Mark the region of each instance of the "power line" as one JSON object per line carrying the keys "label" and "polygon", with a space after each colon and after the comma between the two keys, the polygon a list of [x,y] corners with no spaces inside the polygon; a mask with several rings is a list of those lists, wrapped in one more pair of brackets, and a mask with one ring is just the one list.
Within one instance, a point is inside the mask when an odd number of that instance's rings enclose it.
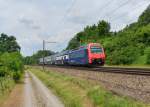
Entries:
{"label": "power line", "polygon": [[129,1],[130,1],[132,0],[127,0],[127,1],[123,3],[116,8],[114,9],[110,12],[105,15],[109,17],[111,16],[108,14],[112,14],[111,15],[115,13],[117,11],[122,7],[126,5],[126,3],[127,5]]}
{"label": "power line", "polygon": [[72,0],[72,4],[71,5],[66,12],[66,13],[62,19],[61,22],[65,20],[65,19],[71,11],[74,6],[76,2],[76,0]]}
{"label": "power line", "polygon": [[[137,5],[133,8],[131,9],[134,11],[138,9],[138,7],[142,6],[144,3],[141,4],[141,2],[139,6],[139,4]],[[118,16],[113,18],[112,17],[112,21],[114,21],[120,18],[121,17],[123,16],[121,15]]]}
{"label": "power line", "polygon": [[[129,1],[129,0],[125,2],[116,8],[112,11],[111,12],[112,14],[111,15],[115,13],[117,11],[122,7],[128,3]],[[132,9],[134,11],[139,9],[137,8],[141,6],[146,3],[141,3],[143,4],[137,5]],[[134,21],[135,21],[136,18],[126,21],[126,24],[128,24]],[[117,16],[119,17],[113,18],[113,20],[111,20],[112,22],[120,18],[121,17],[123,16],[121,15]],[[111,16],[107,14],[106,16],[110,16],[109,17]],[[145,0],[144,0],[145,2],[147,1]],[[138,17],[137,16],[137,18],[138,18]]]}
{"label": "power line", "polygon": [[[76,2],[76,0],[72,0],[72,2],[70,6],[67,10],[63,17],[61,17],[63,18],[59,20],[61,21],[58,21],[58,23],[59,25],[64,23],[64,22],[68,15],[70,13]],[[122,3],[110,12],[107,14],[105,15],[109,17],[110,17],[110,13],[112,15],[113,14],[117,11],[124,6],[128,4],[129,1],[132,1],[130,0],[128,0]],[[99,10],[104,11],[102,10],[106,9],[106,6],[110,5],[112,1],[113,0],[110,0],[102,6]],[[116,18],[115,19],[115,20],[119,18],[120,16]],[[57,27],[57,26],[56,25],[56,27]]]}
{"label": "power line", "polygon": [[[105,14],[104,16],[110,17],[109,13],[110,14],[113,14],[117,11],[122,7],[128,3],[128,2],[132,0],[127,0],[127,1],[122,3],[117,7],[110,12]],[[99,11],[100,9],[101,14],[103,10],[107,10],[107,8],[111,3],[112,5],[112,0],[109,0],[108,2],[103,5],[103,6],[98,9]],[[101,17],[103,15],[98,16]]]}
{"label": "power line", "polygon": [[112,1],[113,0],[109,0],[108,2],[104,4],[105,5],[98,9],[98,10],[102,11],[101,12],[106,9],[106,6],[110,5]]}
{"label": "power line", "polygon": [[68,9],[67,9],[65,13],[59,21],[58,20],[55,26],[52,31],[54,31],[56,28],[59,29],[58,27],[61,27],[59,25],[63,24],[65,19],[71,11],[72,10],[72,6],[73,8],[76,2],[76,0],[72,0],[71,4]]}
{"label": "power line", "polygon": [[[128,4],[129,1],[134,1],[132,0],[126,0],[128,1],[124,2],[110,12],[105,14],[106,16],[110,17],[109,13],[110,15],[111,13],[111,15],[115,13],[117,11],[122,7]],[[99,9],[97,10],[102,10],[100,12],[102,13],[103,10],[108,10],[106,9],[108,6],[109,5],[110,5],[112,1],[113,0],[108,1],[108,2],[103,5],[105,6],[103,6]],[[142,0],[146,2],[148,1],[146,0]],[[142,6],[144,4],[143,2]],[[140,5],[139,4],[139,6],[140,6]],[[116,19],[116,18],[115,17],[115,19]],[[106,6],[107,6],[107,7],[106,7]]]}
{"label": "power line", "polygon": [[[57,25],[58,23],[58,25],[63,24],[65,19],[71,11],[74,6],[76,2],[76,0],[72,0],[72,2],[70,6],[67,10],[63,17],[59,20],[61,21],[58,21]],[[56,27],[57,27],[57,26],[56,25]]]}
{"label": "power line", "polygon": [[[65,13],[60,20],[57,21],[57,22],[51,31],[54,31],[56,28],[59,29],[58,27],[61,27],[59,25],[64,23],[65,18],[66,18],[71,11],[72,10],[72,6],[73,8],[76,2],[76,0],[72,0],[71,4],[68,9],[67,9]],[[56,36],[56,31],[55,34]],[[53,33],[53,35],[54,35],[54,34]]]}
{"label": "power line", "polygon": [[[76,2],[76,0],[72,0],[72,4],[71,5],[66,12],[66,13],[63,17],[59,22],[58,24],[60,25],[61,22],[63,25],[64,21],[70,12],[71,12],[72,8],[72,6],[73,8]],[[104,3],[104,7],[103,5],[99,10],[102,10],[107,9],[105,7],[111,4],[112,0],[109,0],[105,5]],[[118,5],[120,6],[116,8],[112,11],[114,12],[123,6],[127,4],[130,0],[127,0],[127,1],[120,5]],[[112,12],[111,11],[111,13],[112,13]]]}

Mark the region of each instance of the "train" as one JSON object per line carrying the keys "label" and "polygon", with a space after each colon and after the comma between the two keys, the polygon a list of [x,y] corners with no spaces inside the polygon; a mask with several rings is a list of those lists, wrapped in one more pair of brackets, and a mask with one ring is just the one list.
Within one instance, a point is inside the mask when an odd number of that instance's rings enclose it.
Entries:
{"label": "train", "polygon": [[87,45],[81,46],[79,48],[71,50],[66,50],[59,53],[57,53],[53,55],[42,58],[39,59],[39,64],[52,65],[76,65],[80,66],[81,64],[81,66],[90,65],[99,65],[103,66],[105,64],[105,60],[106,56],[103,48],[99,43],[88,43]]}

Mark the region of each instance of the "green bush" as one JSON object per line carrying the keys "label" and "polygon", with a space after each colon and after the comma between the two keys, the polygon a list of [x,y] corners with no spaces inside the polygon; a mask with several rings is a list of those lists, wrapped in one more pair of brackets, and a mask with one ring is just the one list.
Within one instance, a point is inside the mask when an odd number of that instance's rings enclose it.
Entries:
{"label": "green bush", "polygon": [[14,87],[14,83],[15,83],[12,78],[8,77],[0,77],[0,99],[1,101],[1,98],[4,98],[2,97],[1,96],[4,96],[4,94],[9,93],[12,89]]}
{"label": "green bush", "polygon": [[146,64],[150,64],[150,47],[149,47],[145,49],[144,53],[146,56]]}
{"label": "green bush", "polygon": [[7,67],[0,67],[0,77],[4,77],[10,74],[10,72],[8,72]]}
{"label": "green bush", "polygon": [[0,65],[1,63],[0,70],[0,76],[2,77],[7,76],[9,75],[14,77],[12,78],[16,81],[18,81],[20,79],[21,75],[21,74],[23,71],[23,63],[21,54],[19,52],[15,52],[9,53],[6,52],[6,53],[1,54],[0,59]]}
{"label": "green bush", "polygon": [[21,72],[14,72],[13,75],[13,79],[17,82],[20,80],[21,76]]}

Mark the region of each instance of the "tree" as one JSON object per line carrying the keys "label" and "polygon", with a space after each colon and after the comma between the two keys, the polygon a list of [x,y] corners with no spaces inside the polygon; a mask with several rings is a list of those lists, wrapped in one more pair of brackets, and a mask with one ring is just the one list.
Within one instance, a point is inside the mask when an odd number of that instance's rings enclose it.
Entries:
{"label": "tree", "polygon": [[22,56],[20,53],[20,47],[17,42],[15,37],[13,36],[9,36],[5,34],[2,33],[0,36],[0,77],[4,77],[8,76],[14,79],[16,82],[19,81],[23,72],[23,67],[24,69],[23,65]]}
{"label": "tree", "polygon": [[98,32],[99,36],[108,36],[110,32],[110,24],[107,22],[103,20],[101,21],[99,21],[98,26]]}
{"label": "tree", "polygon": [[40,57],[42,57],[44,54],[44,57],[49,56],[55,53],[55,52],[48,50],[46,50],[42,51],[44,50],[39,50],[35,55],[35,56]]}
{"label": "tree", "polygon": [[80,46],[80,42],[79,40],[78,42],[79,38],[75,37],[73,38],[72,38],[68,45],[69,46],[65,49],[67,50],[74,49]]}
{"label": "tree", "polygon": [[24,57],[23,62],[24,60],[24,64],[28,65],[33,64],[38,64],[39,60],[40,57],[41,59],[44,55],[44,57],[49,56],[55,53],[55,52],[48,50],[43,50],[45,51],[41,50],[38,50],[40,51],[36,51],[38,52],[32,55],[33,56],[28,56]]}
{"label": "tree", "polygon": [[0,35],[0,52],[4,53],[5,52],[19,52],[21,48],[20,47],[17,42],[15,37],[13,36],[9,36],[3,33]]}
{"label": "tree", "polygon": [[144,52],[146,56],[146,64],[150,64],[150,47],[147,47]]}
{"label": "tree", "polygon": [[12,75],[12,77],[16,82],[20,79],[23,72],[23,67],[24,69],[23,64],[22,57],[20,53],[18,52],[12,52],[10,53],[7,52],[3,53],[0,57],[0,65],[1,63],[0,70],[0,77],[4,77],[9,76],[11,77]]}
{"label": "tree", "polygon": [[140,25],[145,25],[150,24],[150,4],[148,7],[142,14],[139,18],[138,21]]}

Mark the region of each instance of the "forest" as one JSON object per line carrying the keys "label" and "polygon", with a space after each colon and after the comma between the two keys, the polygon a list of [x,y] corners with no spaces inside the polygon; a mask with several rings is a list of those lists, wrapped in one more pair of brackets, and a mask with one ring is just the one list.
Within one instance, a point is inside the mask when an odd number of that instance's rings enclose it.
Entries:
{"label": "forest", "polygon": [[38,51],[34,54],[31,56],[27,56],[23,58],[23,60],[24,64],[29,65],[34,64],[38,64],[39,62],[39,58],[40,58],[44,57],[49,56],[55,53],[55,52],[48,50],[46,50],[42,51],[44,50],[40,50]]}
{"label": "forest", "polygon": [[146,65],[150,64],[150,6],[148,6],[146,10],[139,16],[138,21],[126,26],[125,28],[117,32],[112,32],[110,23],[104,20],[99,21],[97,24],[86,26],[83,31],[77,33],[70,41],[66,49],[73,49],[90,42],[97,42],[101,44],[104,48],[106,53],[107,58],[106,59],[106,64],[111,65],[129,65],[133,64],[142,65]]}

